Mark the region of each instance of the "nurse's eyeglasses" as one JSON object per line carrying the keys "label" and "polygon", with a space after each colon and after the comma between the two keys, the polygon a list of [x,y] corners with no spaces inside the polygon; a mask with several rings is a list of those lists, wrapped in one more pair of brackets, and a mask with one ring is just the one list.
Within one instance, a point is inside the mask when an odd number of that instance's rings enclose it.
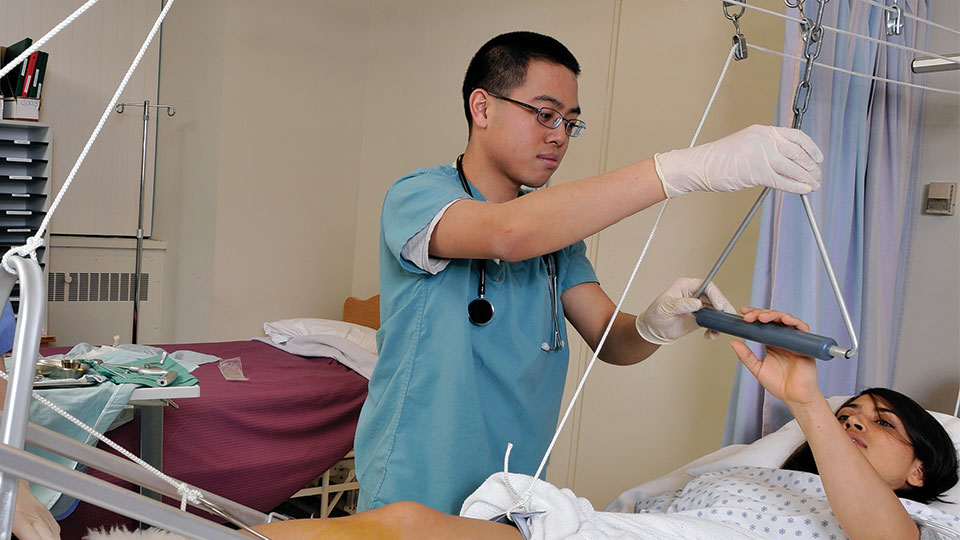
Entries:
{"label": "nurse's eyeglasses", "polygon": [[[542,256],[547,268],[549,292],[553,314],[553,341],[552,345],[546,342],[541,343],[541,349],[548,352],[558,351],[564,347],[564,343],[560,329],[558,289],[558,274],[556,253],[552,253]],[[495,310],[493,303],[485,297],[485,260],[479,260],[479,279],[477,297],[468,303],[467,309],[469,322],[478,326],[484,326],[492,320]],[[459,177],[466,192],[469,196],[474,197],[463,172],[462,163],[463,156],[459,155],[456,164]]]}
{"label": "nurse's eyeglasses", "polygon": [[576,119],[565,119],[560,112],[554,109],[547,107],[538,107],[501,95],[488,91],[488,94],[496,98],[516,104],[530,110],[536,114],[536,118],[538,123],[548,128],[553,129],[559,127],[563,122],[565,133],[572,138],[578,137],[586,128],[586,124],[582,120]]}

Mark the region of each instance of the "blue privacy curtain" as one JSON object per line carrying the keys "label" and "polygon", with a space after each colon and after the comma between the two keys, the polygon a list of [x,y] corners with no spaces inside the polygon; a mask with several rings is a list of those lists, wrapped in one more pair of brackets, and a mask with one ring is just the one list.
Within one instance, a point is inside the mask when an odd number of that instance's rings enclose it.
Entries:
{"label": "blue privacy curtain", "polygon": [[16,320],[15,319],[11,303],[7,301],[0,316],[0,354],[4,354],[8,352],[12,349],[14,337]]}
{"label": "blue privacy curtain", "polygon": [[[922,90],[886,83],[815,67],[811,77],[811,98],[801,126],[824,151],[822,189],[809,196],[860,342],[859,354],[851,360],[818,361],[819,386],[825,395],[846,395],[870,386],[892,385],[911,238],[916,214]],[[851,344],[799,197],[774,191],[763,206],[750,305],[789,311],[809,323],[813,333],[834,337],[842,347]],[[743,366],[738,364],[727,415],[723,444],[748,443],[774,430],[791,418],[787,408],[763,389]],[[816,62],[889,79],[920,83],[910,71],[913,53],[825,30],[822,51]],[[884,9],[858,0],[832,0],[826,6],[824,25],[925,50],[927,26],[905,17],[903,35],[886,37]],[[787,59],[783,61],[777,125],[792,126],[793,97],[803,64]],[[802,56],[802,45],[797,23],[788,20],[784,51],[793,56]],[[900,0],[903,11],[928,20],[928,0]],[[806,0],[806,15],[814,20],[818,4],[815,0]],[[796,9],[787,14],[797,17]]]}

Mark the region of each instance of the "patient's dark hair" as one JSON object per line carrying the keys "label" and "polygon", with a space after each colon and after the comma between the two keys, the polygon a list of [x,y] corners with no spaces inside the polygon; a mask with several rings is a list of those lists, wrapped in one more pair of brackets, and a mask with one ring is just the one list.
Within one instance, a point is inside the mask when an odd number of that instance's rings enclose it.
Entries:
{"label": "patient's dark hair", "polygon": [[561,43],[552,37],[528,31],[518,31],[499,35],[486,42],[472,58],[465,75],[462,88],[465,115],[468,123],[468,127],[472,127],[472,117],[470,112],[469,97],[473,90],[480,88],[501,95],[507,95],[510,91],[524,83],[528,66],[531,60],[542,60],[564,66],[571,70],[578,77],[580,73],[580,66],[573,54]]}
{"label": "patient's dark hair", "polygon": [[[923,465],[923,486],[908,486],[894,491],[897,496],[923,503],[942,501],[939,496],[957,483],[957,452],[948,434],[938,421],[914,400],[896,391],[885,388],[870,388],[848,400],[840,407],[841,409],[863,395],[869,395],[876,406],[881,402],[899,417],[906,431],[916,457]],[[808,443],[804,443],[782,465],[783,469],[795,470],[817,474],[818,470]]]}

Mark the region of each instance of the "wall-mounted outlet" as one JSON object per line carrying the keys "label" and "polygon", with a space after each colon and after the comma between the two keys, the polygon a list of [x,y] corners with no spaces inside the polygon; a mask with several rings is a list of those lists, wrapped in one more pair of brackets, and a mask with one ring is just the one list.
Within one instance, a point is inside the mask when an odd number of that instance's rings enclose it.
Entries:
{"label": "wall-mounted outlet", "polygon": [[927,185],[927,193],[924,208],[924,213],[935,215],[953,215],[955,210],[957,183],[932,182]]}

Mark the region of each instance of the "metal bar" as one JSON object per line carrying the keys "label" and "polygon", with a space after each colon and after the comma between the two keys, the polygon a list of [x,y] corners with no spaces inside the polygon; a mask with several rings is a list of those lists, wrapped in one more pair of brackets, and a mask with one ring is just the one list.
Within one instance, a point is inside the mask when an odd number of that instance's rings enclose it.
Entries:
{"label": "metal bar", "polygon": [[7,473],[13,472],[30,481],[44,485],[73,497],[90,502],[108,510],[142,521],[150,523],[176,534],[206,540],[240,540],[249,536],[159,502],[149,499],[100,479],[57,465],[19,449],[0,444],[0,471]]}
{"label": "metal bar", "polygon": [[[68,457],[95,469],[106,472],[118,478],[147,487],[156,492],[172,498],[179,498],[179,494],[173,486],[126,458],[122,458],[35,424],[28,423],[26,435],[26,443]],[[266,523],[268,515],[201,489],[204,499],[218,505],[248,524],[257,524]]]}
{"label": "metal bar", "polygon": [[150,101],[146,100],[141,103],[122,103],[116,106],[117,114],[122,114],[126,106],[143,107],[143,122],[141,152],[137,237],[135,259],[135,273],[132,285],[133,301],[132,334],[131,343],[136,344],[138,340],[138,334],[140,303],[140,294],[142,258],[144,234],[143,230],[146,164],[148,135],[149,131],[149,112],[151,108],[158,109],[166,109],[168,116],[173,116],[177,113],[175,107],[168,105],[150,105]]}
{"label": "metal bar", "polygon": [[[140,417],[140,458],[144,461],[158,470],[163,471],[162,449],[163,425],[163,406],[155,407],[149,406],[147,407],[137,407]],[[144,496],[162,502],[162,494],[141,485],[139,492]],[[147,524],[141,523],[139,528],[147,528]]]}
{"label": "metal bar", "polygon": [[[42,272],[37,261],[13,255],[8,260],[8,265],[15,270],[21,284],[19,315],[15,331],[12,357],[13,363],[9,373],[2,419],[0,419],[0,444],[21,450],[24,446],[26,426],[29,413],[32,385],[39,346],[44,307]],[[16,503],[18,476],[11,471],[6,474],[0,469],[0,539],[10,538],[12,533],[13,515]],[[6,277],[0,283],[8,286],[7,297],[14,281]],[[5,270],[0,269],[0,273],[8,274]]]}
{"label": "metal bar", "polygon": [[728,243],[718,259],[695,293],[693,297],[698,298],[703,294],[707,287],[713,279],[739,239],[771,190],[769,187],[765,187],[741,223],[734,235]]}
{"label": "metal bar", "polygon": [[140,302],[139,298],[140,280],[142,263],[143,233],[144,200],[145,190],[145,176],[150,104],[146,99],[143,103],[143,121],[141,155],[138,213],[137,238],[135,257],[135,273],[132,285],[133,297],[132,344],[138,344],[138,330]]}
{"label": "metal bar", "polygon": [[942,55],[950,60],[936,57],[918,57],[913,60],[911,64],[911,68],[914,73],[925,73],[958,70],[960,68],[960,53]]}
{"label": "metal bar", "polygon": [[850,358],[856,354],[859,345],[855,330],[836,277],[825,244],[823,241],[808,195],[801,195],[801,200],[814,236],[821,258],[821,260],[825,268],[834,294],[838,303],[841,314],[852,344],[851,348],[845,351],[843,355],[846,358]]}

